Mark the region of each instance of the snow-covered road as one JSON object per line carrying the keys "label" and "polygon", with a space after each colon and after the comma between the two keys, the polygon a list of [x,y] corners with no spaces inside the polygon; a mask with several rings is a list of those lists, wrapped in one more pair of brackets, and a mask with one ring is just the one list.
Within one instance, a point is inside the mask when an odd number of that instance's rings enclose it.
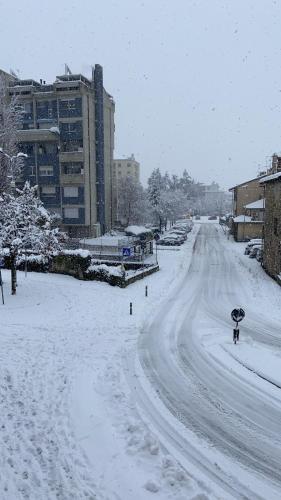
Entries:
{"label": "snow-covered road", "polygon": [[[239,364],[239,350],[242,346],[233,346],[231,340],[230,311],[238,304],[246,309],[246,318],[241,327],[241,340],[251,343],[251,339],[279,349],[281,345],[280,326],[278,315],[272,306],[276,293],[274,284],[268,284],[274,291],[274,296],[266,295],[266,289],[257,290],[256,301],[253,295],[253,284],[249,282],[250,273],[246,271],[228,242],[217,225],[206,224],[201,226],[196,242],[190,267],[179,283],[177,288],[161,307],[152,321],[146,323],[139,341],[139,359],[131,369],[131,373],[138,372],[138,385],[134,393],[141,412],[149,419],[155,432],[168,448],[189,471],[201,470],[203,481],[224,498],[281,498],[281,435],[280,431],[281,413],[281,398],[280,389],[248,370],[247,362]],[[257,349],[257,357],[254,363],[254,371],[258,371],[260,354]]]}
{"label": "snow-covered road", "polygon": [[[5,306],[0,305],[1,324],[0,345],[0,500],[151,500],[207,500],[234,498],[274,500],[281,497],[280,449],[281,395],[280,346],[281,290],[262,270],[257,262],[243,255],[243,246],[227,240],[218,224],[203,221],[189,233],[187,242],[179,248],[159,249],[160,271],[124,289],[97,282],[83,282],[67,276],[18,272],[18,291],[16,296],[9,295],[9,272],[4,270]],[[244,307],[247,315],[241,326],[241,342],[233,346],[230,310],[237,305]],[[129,303],[133,301],[133,315],[129,316]],[[148,285],[148,297],[143,293]]]}

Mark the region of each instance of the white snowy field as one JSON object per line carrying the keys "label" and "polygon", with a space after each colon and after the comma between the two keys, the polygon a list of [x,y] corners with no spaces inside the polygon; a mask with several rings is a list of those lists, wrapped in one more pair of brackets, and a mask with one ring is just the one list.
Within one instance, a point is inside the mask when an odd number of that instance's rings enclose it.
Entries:
{"label": "white snowy field", "polygon": [[[83,282],[67,276],[19,273],[18,291],[15,297],[9,296],[9,271],[4,271],[5,306],[0,305],[2,324],[0,339],[1,412],[0,417],[0,500],[22,499],[39,500],[51,499],[144,500],[155,498],[162,500],[202,500],[220,498],[277,498],[281,482],[272,462],[267,464],[276,476],[272,485],[261,466],[246,463],[239,447],[245,438],[248,454],[252,443],[254,452],[253,462],[259,459],[253,439],[256,425],[260,427],[263,452],[272,451],[274,460],[279,455],[269,439],[276,439],[281,402],[277,385],[281,383],[279,366],[280,344],[276,325],[280,322],[281,289],[263,272],[258,263],[243,255],[243,246],[226,240],[219,227],[212,222],[210,226],[197,224],[182,247],[158,252],[161,271],[124,289],[97,282]],[[241,342],[235,347],[231,341],[230,307],[236,304],[237,294],[246,310],[246,317],[241,326]],[[220,439],[214,428],[217,416],[212,406],[206,406],[205,397],[216,398],[212,404],[218,409],[227,406],[224,436]],[[213,282],[213,275],[208,273],[208,264],[213,273],[230,273],[225,285]],[[221,269],[219,247],[237,272],[230,271],[227,266]],[[228,432],[227,422],[231,423],[237,441],[224,449],[222,442],[235,436]],[[214,432],[206,433],[202,417],[206,410],[210,411],[208,424]],[[241,390],[241,409],[230,398],[232,387],[236,396]],[[200,236],[193,251],[196,234],[205,227],[212,229],[210,234]],[[247,424],[250,429],[244,427],[239,410],[244,411],[248,403]],[[262,412],[258,420],[254,414],[259,402]],[[268,417],[271,427],[265,436],[264,427]],[[206,260],[206,248],[212,252],[212,261]],[[186,310],[190,314],[188,325],[184,327]],[[129,302],[133,302],[133,316],[129,315]],[[192,340],[186,345],[188,327]],[[189,363],[195,362],[191,370],[185,357],[188,353]],[[269,314],[272,323],[264,323]],[[203,394],[198,393],[197,379]],[[170,394],[175,397],[172,408]],[[148,297],[144,296],[148,284]]]}
{"label": "white snowy field", "polygon": [[[116,499],[125,500],[150,499],[154,489],[158,489],[157,498],[191,498],[202,490],[161,446],[158,441],[139,417],[126,378],[125,358],[128,352],[136,349],[137,341],[143,320],[154,314],[160,302],[169,292],[188,266],[197,229],[195,227],[184,246],[178,252],[168,251],[158,252],[161,271],[124,289],[97,282],[83,282],[66,276],[30,273],[26,277],[19,271],[17,296],[10,296],[10,276],[8,271],[2,271],[4,282],[5,305],[0,307],[2,325],[0,339],[1,412],[0,417],[0,500],[33,499]],[[133,316],[129,315],[129,302],[133,302]],[[148,297],[145,297],[145,285],[148,285]]]}

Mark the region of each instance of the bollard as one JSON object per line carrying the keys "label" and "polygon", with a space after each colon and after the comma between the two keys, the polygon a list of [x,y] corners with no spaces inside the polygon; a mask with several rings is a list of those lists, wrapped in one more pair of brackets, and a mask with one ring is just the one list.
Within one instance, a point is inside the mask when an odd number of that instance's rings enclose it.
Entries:
{"label": "bollard", "polygon": [[145,295],[147,298],[148,294],[148,286],[145,286]]}
{"label": "bollard", "polygon": [[130,315],[132,315],[132,302],[130,302]]}

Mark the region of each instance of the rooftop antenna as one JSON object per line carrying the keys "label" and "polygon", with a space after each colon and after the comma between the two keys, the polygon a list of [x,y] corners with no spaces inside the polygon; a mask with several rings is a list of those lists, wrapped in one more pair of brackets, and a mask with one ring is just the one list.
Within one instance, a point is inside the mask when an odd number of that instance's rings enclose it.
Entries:
{"label": "rooftop antenna", "polygon": [[72,73],[68,65],[65,63],[65,75],[71,75]]}

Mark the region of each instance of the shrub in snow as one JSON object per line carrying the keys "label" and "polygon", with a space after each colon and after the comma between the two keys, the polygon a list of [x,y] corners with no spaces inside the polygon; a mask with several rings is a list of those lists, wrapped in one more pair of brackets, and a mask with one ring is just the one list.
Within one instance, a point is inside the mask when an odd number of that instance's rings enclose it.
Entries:
{"label": "shrub in snow", "polygon": [[88,268],[86,274],[88,279],[94,279],[100,281],[105,281],[114,286],[122,286],[125,276],[125,274],[121,266],[109,266],[105,264],[96,264],[92,263]]}
{"label": "shrub in snow", "polygon": [[90,253],[86,250],[64,250],[61,254],[54,256],[51,263],[50,270],[52,272],[70,275],[76,277],[80,279],[85,279],[86,272],[89,267],[91,263],[91,258]]}

